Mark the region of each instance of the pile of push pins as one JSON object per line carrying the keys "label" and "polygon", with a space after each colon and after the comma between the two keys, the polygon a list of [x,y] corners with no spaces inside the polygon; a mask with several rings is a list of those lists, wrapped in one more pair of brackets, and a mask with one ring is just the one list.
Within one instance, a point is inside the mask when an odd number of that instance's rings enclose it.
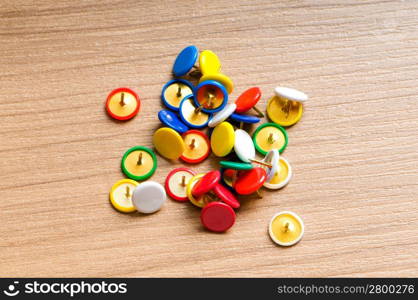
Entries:
{"label": "pile of push pins", "polygon": [[[277,87],[267,105],[267,115],[272,122],[260,125],[251,136],[245,129],[246,124],[257,124],[264,115],[260,109],[255,106],[261,97],[261,90],[257,87],[249,88],[240,95],[234,103],[228,103],[228,95],[232,93],[234,85],[229,77],[221,73],[221,63],[216,54],[208,50],[201,52],[194,46],[188,46],[181,51],[175,60],[173,67],[174,79],[163,86],[161,97],[166,109],[160,111],[157,116],[164,126],[160,128],[153,134],[153,144],[159,154],[169,160],[181,160],[189,164],[196,164],[208,158],[211,152],[218,157],[229,157],[220,162],[220,168],[204,174],[197,174],[191,169],[184,167],[173,169],[166,177],[165,186],[153,181],[145,181],[155,173],[157,165],[157,158],[152,149],[142,146],[136,146],[130,149],[123,155],[121,165],[123,173],[130,179],[124,179],[115,183],[110,192],[110,203],[119,211],[127,213],[137,211],[144,213],[153,213],[159,210],[166,200],[166,194],[176,201],[189,202],[201,209],[201,224],[209,230],[216,232],[224,232],[234,225],[236,217],[235,210],[241,207],[236,195],[248,195],[256,193],[260,196],[262,187],[274,190],[279,189],[287,185],[292,175],[292,169],[288,161],[280,155],[288,145],[288,134],[282,126],[291,126],[300,120],[303,112],[303,104],[308,98],[306,94],[290,88]],[[273,241],[282,246],[289,246],[298,242],[303,236],[304,226],[301,218],[292,212],[283,211],[274,215],[269,224],[269,233]],[[109,115],[118,120],[129,120],[138,113],[141,101],[135,92],[127,88],[120,88],[111,92],[106,101],[106,109]],[[256,151],[265,157],[256,159]],[[253,109],[257,114],[245,114]],[[209,126],[208,136],[203,130]],[[195,66],[199,59],[199,67]],[[195,86],[191,81],[197,81]]]}

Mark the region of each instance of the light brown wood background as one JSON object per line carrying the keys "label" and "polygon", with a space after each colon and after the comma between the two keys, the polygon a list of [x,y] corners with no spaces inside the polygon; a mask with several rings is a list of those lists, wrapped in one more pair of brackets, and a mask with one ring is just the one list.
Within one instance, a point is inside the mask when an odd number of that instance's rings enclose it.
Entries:
{"label": "light brown wood background", "polygon": [[[2,1],[0,8],[0,276],[199,276],[275,276],[418,276],[418,1],[185,1]],[[290,140],[284,155],[292,164],[295,176],[284,190],[265,193],[264,199],[244,199],[235,226],[226,234],[205,233],[200,224],[199,211],[190,205],[168,200],[162,210],[154,215],[122,214],[113,210],[108,201],[108,193],[113,183],[124,177],[120,169],[121,156],[133,145],[151,146],[151,136],[159,124],[157,113],[162,107],[159,96],[164,83],[169,80],[173,61],[177,53],[188,44],[215,51],[222,60],[224,72],[233,78],[236,86],[231,101],[249,86],[261,86],[263,93],[262,108],[278,84],[303,90],[310,96],[302,120],[288,131]],[[279,248],[269,240],[266,228],[270,219],[279,210],[293,210],[303,218],[307,229],[300,244],[290,248]],[[141,113],[126,124],[114,122],[104,112],[104,101],[113,88],[129,86],[139,93],[142,101]],[[159,167],[152,179],[162,183],[168,171],[183,164],[172,164],[159,157]],[[192,167],[202,173],[216,166],[213,157],[205,163]]]}

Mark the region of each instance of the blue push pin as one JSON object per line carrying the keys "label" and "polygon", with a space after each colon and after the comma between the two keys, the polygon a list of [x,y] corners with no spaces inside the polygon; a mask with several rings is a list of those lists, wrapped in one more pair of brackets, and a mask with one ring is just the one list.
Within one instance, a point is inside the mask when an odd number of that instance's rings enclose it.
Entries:
{"label": "blue push pin", "polygon": [[165,125],[180,133],[183,133],[189,130],[189,129],[177,116],[174,112],[167,110],[162,110],[158,113],[158,117],[161,122]]}
{"label": "blue push pin", "polygon": [[228,101],[228,94],[226,88],[220,83],[213,80],[201,81],[195,88],[194,93],[194,102],[198,109],[204,112],[209,113],[214,113],[219,111],[224,108]]}
{"label": "blue push pin", "polygon": [[186,80],[182,79],[174,79],[166,83],[163,87],[161,95],[161,98],[165,106],[175,111],[178,111],[181,100],[188,96],[193,94],[194,87],[192,83]]}
{"label": "blue push pin", "polygon": [[187,96],[181,101],[179,109],[179,114],[182,121],[188,126],[192,128],[198,129],[206,127],[213,116],[204,112],[198,107],[196,107],[193,100],[194,96],[192,95]]}
{"label": "blue push pin", "polygon": [[239,123],[240,125],[241,130],[242,128],[244,123],[253,124],[260,122],[260,118],[253,116],[249,115],[245,115],[241,114],[233,113],[229,118],[234,121]]}
{"label": "blue push pin", "polygon": [[191,70],[194,66],[198,58],[198,54],[199,54],[197,47],[196,47],[192,45],[185,48],[180,52],[175,60],[173,67],[173,72],[174,76],[179,77],[183,76],[190,72]]}

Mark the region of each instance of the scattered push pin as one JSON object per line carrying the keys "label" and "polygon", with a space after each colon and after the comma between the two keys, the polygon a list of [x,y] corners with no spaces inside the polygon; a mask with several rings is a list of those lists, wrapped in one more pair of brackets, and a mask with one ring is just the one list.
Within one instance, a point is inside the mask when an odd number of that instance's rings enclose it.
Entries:
{"label": "scattered push pin", "polygon": [[192,190],[192,192],[193,196],[197,197],[202,196],[202,195],[207,193],[213,189],[216,184],[220,181],[220,177],[221,177],[220,171],[216,170],[215,171],[211,171],[205,174],[194,186]]}
{"label": "scattered push pin", "polygon": [[186,162],[193,164],[198,163],[204,160],[209,156],[210,152],[210,143],[208,138],[205,133],[197,130],[189,130],[183,134],[183,139],[186,147],[183,153],[179,158]]}
{"label": "scattered push pin", "polygon": [[183,49],[178,55],[175,60],[173,67],[173,75],[177,77],[180,77],[185,75],[191,71],[195,66],[199,53],[198,48],[192,45]]}
{"label": "scattered push pin", "polygon": [[281,246],[292,246],[300,241],[304,233],[304,225],[302,219],[296,214],[292,212],[288,211],[284,211],[278,213],[274,215],[270,222],[269,227],[269,233],[272,240],[277,244]]}
{"label": "scattered push pin", "polygon": [[292,176],[292,170],[291,166],[287,160],[284,157],[280,156],[279,160],[278,160],[276,169],[274,173],[270,179],[264,183],[264,187],[275,190],[282,188],[288,184]]}
{"label": "scattered push pin", "polygon": [[230,123],[226,122],[222,122],[222,123],[216,126],[213,131],[210,138],[211,142],[211,147],[212,151],[215,155],[219,157],[223,157],[227,155],[231,152],[234,147],[235,141],[235,132],[233,127]]}
{"label": "scattered push pin", "polygon": [[169,108],[175,111],[178,111],[181,102],[184,98],[188,96],[193,95],[193,91],[194,87],[192,83],[186,80],[182,79],[174,79],[165,84],[162,90],[161,98],[164,104]]}
{"label": "scattered push pin", "polygon": [[253,166],[251,163],[247,163],[228,161],[220,161],[220,165],[222,168],[236,170],[240,171],[245,170],[250,170],[254,167]]}
{"label": "scattered push pin", "polygon": [[118,181],[113,185],[109,194],[110,201],[113,207],[117,210],[124,213],[128,213],[133,212],[136,210],[132,202],[132,194],[133,190],[137,187],[139,183],[133,180],[129,179],[123,179]]}
{"label": "scattered push pin", "polygon": [[255,110],[257,113],[258,117],[262,118],[264,117],[264,113],[259,109],[256,106],[261,97],[261,92],[260,88],[256,87],[255,87],[248,89],[241,94],[234,103],[237,105],[236,113],[241,114],[245,113],[251,109]]}
{"label": "scattered push pin", "polygon": [[231,228],[235,222],[236,215],[233,209],[228,205],[224,203],[220,202],[211,202],[204,207],[201,212],[201,217],[200,215],[202,225],[207,229],[214,232],[224,232]]}
{"label": "scattered push pin", "polygon": [[168,159],[173,160],[178,159],[182,155],[186,148],[186,147],[182,138],[176,131],[170,128],[164,127],[159,129],[154,133],[153,138],[153,143],[155,147],[159,154]]}
{"label": "scattered push pin", "polygon": [[264,185],[272,179],[278,171],[280,167],[279,164],[280,155],[278,149],[273,149],[275,150],[270,150],[266,155],[262,162],[265,163],[267,176]]}
{"label": "scattered push pin", "polygon": [[208,192],[198,197],[195,197],[192,192],[193,189],[196,184],[206,175],[202,173],[195,176],[190,179],[187,185],[186,190],[187,196],[190,202],[197,207],[202,208],[206,206],[207,204],[215,201],[219,201],[215,195],[214,195],[210,192]]}
{"label": "scattered push pin", "polygon": [[213,187],[213,191],[216,196],[223,202],[227,204],[233,208],[236,209],[240,207],[240,204],[234,194],[221,184],[219,183],[218,183]]}
{"label": "scattered push pin", "polygon": [[258,167],[256,167],[247,171],[243,171],[239,172],[238,177],[234,183],[234,188],[237,193],[241,195],[247,195],[252,194],[256,192],[261,198],[261,193],[258,192],[263,185],[266,179],[267,175],[265,169]]}
{"label": "scattered push pin", "polygon": [[253,142],[251,138],[247,132],[241,129],[237,129],[236,131],[235,129],[235,135],[234,150],[239,159],[240,159],[244,162],[249,163],[253,160],[255,159],[255,150]]}
{"label": "scattered push pin", "polygon": [[285,126],[290,126],[294,124],[299,121],[303,113],[303,103],[308,100],[308,96],[302,92],[294,89],[283,87],[275,87],[275,95],[269,101],[267,105],[267,113],[270,119],[274,122],[280,125]]}
{"label": "scattered push pin", "polygon": [[135,146],[126,151],[122,158],[121,166],[124,174],[128,177],[135,180],[142,181],[147,179],[152,176],[155,171],[157,167],[157,159],[153,151],[147,147],[141,146]]}
{"label": "scattered push pin", "polygon": [[198,129],[203,128],[207,126],[209,121],[210,121],[211,115],[202,111],[201,107],[196,107],[193,100],[193,95],[189,95],[184,98],[181,103],[179,108],[179,112],[181,120],[188,126],[192,128]]}
{"label": "scattered push pin", "polygon": [[220,72],[221,68],[221,63],[217,55],[213,52],[209,50],[205,50],[200,53],[199,60],[199,67],[201,74],[205,75],[210,74],[215,74]]}
{"label": "scattered push pin", "polygon": [[213,115],[208,124],[208,126],[212,128],[218,125],[227,119],[232,115],[236,108],[236,105],[234,104],[227,104],[223,109]]}
{"label": "scattered push pin", "polygon": [[109,115],[113,118],[117,120],[128,120],[134,117],[139,112],[140,106],[140,101],[138,96],[133,90],[126,88],[119,88],[112,91],[108,96],[106,102],[106,110]]}
{"label": "scattered push pin", "polygon": [[199,84],[195,87],[194,96],[194,100],[197,110],[201,111],[208,113],[214,113],[219,111],[223,109],[227,103],[228,99],[228,94],[224,86],[220,83],[216,81],[210,80],[199,82]]}
{"label": "scattered push pin", "polygon": [[152,181],[148,181],[140,183],[134,190],[132,197],[132,201],[135,207],[139,212],[147,214],[156,212],[161,209],[166,200],[166,193],[163,187],[159,183]]}
{"label": "scattered push pin", "polygon": [[260,122],[260,120],[258,117],[249,115],[244,115],[233,113],[230,117],[231,120],[239,123],[240,124],[239,128],[242,129],[244,124],[254,124]]}
{"label": "scattered push pin", "polygon": [[162,110],[158,113],[158,117],[161,122],[166,126],[171,128],[176,131],[180,133],[183,133],[189,130],[189,129],[186,124],[185,124],[177,117],[176,113],[173,112],[168,110]]}
{"label": "scattered push pin", "polygon": [[169,173],[166,178],[165,183],[165,189],[168,195],[173,199],[182,202],[188,201],[187,192],[187,185],[192,178],[196,175],[193,171],[187,168],[176,168]]}
{"label": "scattered push pin", "polygon": [[266,123],[259,126],[256,130],[253,135],[253,141],[256,149],[260,154],[266,155],[270,150],[277,149],[281,154],[287,146],[288,142],[288,135],[285,129],[279,125],[274,123]]}
{"label": "scattered push pin", "polygon": [[234,85],[231,79],[227,76],[221,73],[209,73],[204,75],[200,78],[199,83],[200,84],[206,81],[214,81],[219,83],[224,87],[225,87],[228,94],[231,94],[233,91]]}

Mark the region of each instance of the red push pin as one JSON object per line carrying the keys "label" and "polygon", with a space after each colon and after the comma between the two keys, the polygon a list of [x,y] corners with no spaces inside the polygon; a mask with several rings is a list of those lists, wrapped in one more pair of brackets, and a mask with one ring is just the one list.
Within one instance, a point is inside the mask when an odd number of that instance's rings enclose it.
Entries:
{"label": "red push pin", "polygon": [[235,222],[236,215],[233,209],[228,205],[224,203],[220,202],[211,202],[204,207],[201,212],[201,222],[205,228],[211,231],[216,232],[224,232],[231,228]]}
{"label": "red push pin", "polygon": [[257,192],[258,196],[261,197],[263,196],[259,190],[263,185],[266,180],[267,176],[265,169],[258,167],[256,167],[247,171],[240,171],[236,180],[233,184],[235,191],[239,194],[244,195],[248,195]]}
{"label": "red push pin", "polygon": [[246,112],[251,109],[254,109],[257,113],[259,117],[264,117],[264,113],[259,109],[255,106],[260,99],[261,97],[261,92],[260,88],[256,87],[255,87],[248,89],[241,94],[234,103],[237,105],[235,112],[236,113],[241,114]]}
{"label": "red push pin", "polygon": [[211,171],[205,174],[195,185],[192,190],[192,195],[195,197],[199,197],[207,193],[213,189],[218,183],[221,177],[220,171],[216,170],[215,171]]}
{"label": "red push pin", "polygon": [[128,88],[119,88],[114,90],[108,95],[107,100],[105,105],[107,113],[113,118],[117,120],[121,120],[123,121],[128,120],[134,117],[139,112],[140,106],[140,100],[137,94],[132,90]]}

